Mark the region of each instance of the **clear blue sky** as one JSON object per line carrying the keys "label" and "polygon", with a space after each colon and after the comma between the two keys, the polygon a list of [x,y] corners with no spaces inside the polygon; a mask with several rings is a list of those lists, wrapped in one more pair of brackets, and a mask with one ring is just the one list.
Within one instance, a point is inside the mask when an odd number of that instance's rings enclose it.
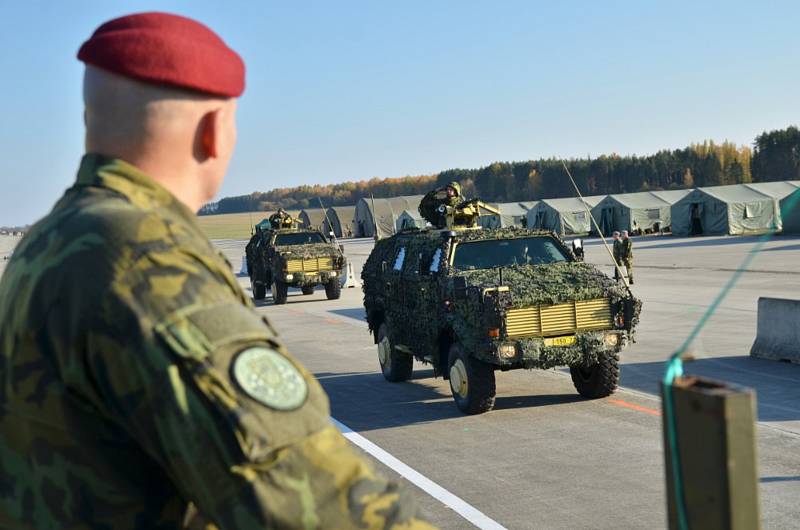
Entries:
{"label": "clear blue sky", "polygon": [[239,143],[221,196],[263,191],[276,187],[431,173],[453,167],[477,167],[499,160],[520,160],[552,156],[596,156],[604,153],[645,154],[709,138],[749,144],[759,132],[798,123],[800,95],[800,5],[796,2],[612,2],[448,1],[358,2],[82,1],[4,1],[0,18],[3,124],[0,128],[0,225],[28,223],[42,216],[72,181],[82,152],[81,64],[74,57],[79,46],[102,21],[127,13],[150,10],[170,11],[197,18],[214,28],[246,61],[248,86],[239,106]]}

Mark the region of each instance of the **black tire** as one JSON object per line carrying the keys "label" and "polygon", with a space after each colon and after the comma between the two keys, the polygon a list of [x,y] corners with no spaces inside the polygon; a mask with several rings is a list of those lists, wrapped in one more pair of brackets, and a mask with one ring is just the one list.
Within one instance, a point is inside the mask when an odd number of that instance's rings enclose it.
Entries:
{"label": "black tire", "polygon": [[413,370],[413,357],[406,353],[398,351],[393,347],[390,341],[388,331],[388,327],[386,323],[382,323],[379,328],[377,334],[378,358],[379,362],[384,378],[390,382],[401,382],[406,381],[411,377]]}
{"label": "black tire", "polygon": [[266,294],[266,285],[260,282],[251,282],[251,286],[254,300],[261,300],[265,298]]}
{"label": "black tire", "polygon": [[588,367],[581,365],[569,367],[573,383],[576,389],[581,396],[591,399],[594,399],[606,397],[614,393],[618,386],[620,373],[619,366],[619,353],[612,351],[607,351],[599,354],[597,364]]}
{"label": "black tire", "polygon": [[309,295],[313,294],[315,290],[315,286],[313,285],[309,285],[311,286],[305,286],[301,287],[302,294],[305,295]]}
{"label": "black tire", "polygon": [[325,285],[325,289],[326,295],[328,300],[332,300],[339,299],[341,295],[341,285],[338,278],[331,278]]}
{"label": "black tire", "polygon": [[496,389],[494,369],[491,365],[482,362],[467,355],[459,343],[455,343],[450,347],[448,359],[448,368],[450,379],[450,385],[454,400],[461,411],[468,414],[478,414],[486,412],[492,409],[495,401]]}
{"label": "black tire", "polygon": [[288,285],[278,280],[275,280],[272,285],[272,293],[273,303],[276,305],[281,305],[287,303],[288,293]]}

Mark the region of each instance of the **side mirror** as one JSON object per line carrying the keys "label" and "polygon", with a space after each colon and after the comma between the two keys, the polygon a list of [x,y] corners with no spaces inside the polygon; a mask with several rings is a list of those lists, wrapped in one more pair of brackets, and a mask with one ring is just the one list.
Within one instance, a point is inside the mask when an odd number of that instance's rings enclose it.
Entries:
{"label": "side mirror", "polygon": [[334,238],[335,238],[335,233],[332,231],[329,232],[329,237]]}
{"label": "side mirror", "polygon": [[572,241],[571,245],[572,247],[572,251],[575,257],[579,261],[583,261],[584,257],[584,252],[582,239],[577,238]]}
{"label": "side mirror", "polygon": [[456,277],[453,279],[454,295],[455,299],[465,299],[467,292],[467,283],[466,278],[462,277]]}

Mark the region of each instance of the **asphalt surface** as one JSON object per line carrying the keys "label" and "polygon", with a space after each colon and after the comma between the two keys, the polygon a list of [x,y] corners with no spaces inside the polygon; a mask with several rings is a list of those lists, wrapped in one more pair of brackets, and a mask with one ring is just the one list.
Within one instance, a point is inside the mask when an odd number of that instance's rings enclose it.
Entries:
{"label": "asphalt surface", "polygon": [[0,235],[0,277],[3,274],[8,260],[11,256],[16,245],[22,237],[16,236]]}
{"label": "asphalt surface", "polygon": [[[333,417],[506,528],[660,528],[666,525],[659,387],[666,359],[677,349],[756,243],[758,238],[690,238],[655,237],[635,239],[635,293],[645,301],[636,342],[622,353],[622,388],[610,398],[590,401],[579,398],[565,370],[498,372],[496,409],[480,416],[463,416],[454,405],[447,381],[432,378],[431,369],[416,363],[413,381],[397,384],[386,383],[379,371],[376,350],[363,318],[361,289],[345,289],[340,300],[327,302],[322,288],[309,297],[291,290],[287,306],[273,306],[269,298],[258,307],[280,333],[285,344],[318,378],[330,396]],[[748,358],[748,352],[755,336],[757,300],[760,295],[800,299],[800,238],[777,237],[765,245],[702,331],[691,349],[698,360],[686,365],[686,371],[755,388],[758,401],[758,449],[762,519],[765,528],[798,528],[800,517],[800,366]],[[431,495],[411,485],[426,516],[443,529],[474,528],[471,523]],[[358,274],[373,245],[368,239],[345,242],[345,249]],[[598,241],[585,241],[586,259],[611,272],[610,259]],[[216,241],[239,271],[245,241]],[[377,463],[387,474],[397,473]],[[249,288],[246,276],[240,282]]]}

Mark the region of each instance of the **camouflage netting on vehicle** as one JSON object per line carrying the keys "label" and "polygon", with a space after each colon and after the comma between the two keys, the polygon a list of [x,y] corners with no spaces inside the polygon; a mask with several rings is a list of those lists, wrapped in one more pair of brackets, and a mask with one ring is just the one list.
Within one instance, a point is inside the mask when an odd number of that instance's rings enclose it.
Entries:
{"label": "camouflage netting on vehicle", "polygon": [[[579,262],[564,262],[555,264],[506,267],[502,268],[503,285],[512,286],[512,307],[524,307],[543,304],[554,304],[571,300],[587,300],[604,297],[610,298],[613,303],[629,296],[625,287],[615,282],[591,265]],[[464,276],[470,285],[486,287],[500,286],[500,269],[482,269],[470,271],[460,271],[456,274]]]}
{"label": "camouflage netting on vehicle", "polygon": [[[438,253],[446,259],[453,243],[527,237],[552,237],[565,253],[570,254],[569,248],[549,232],[535,232],[513,227],[494,230],[465,230],[456,232],[408,231],[377,243],[362,271],[364,302],[371,331],[376,332],[380,322],[388,321],[391,341],[407,346],[420,358],[431,359],[438,374],[445,369],[448,340],[456,340],[475,357],[492,364],[516,367],[537,368],[596,363],[599,354],[604,351],[618,351],[622,344],[605,346],[603,331],[576,331],[574,344],[563,346],[545,346],[543,338],[536,336],[511,339],[502,337],[490,338],[487,330],[503,328],[506,312],[511,309],[604,298],[611,302],[613,327],[631,340],[642,305],[624,286],[612,280],[593,265],[575,261],[538,265],[512,265],[500,269],[456,270],[445,262],[438,271],[431,270],[432,256]],[[502,358],[496,354],[497,343],[511,340],[517,344],[518,355],[513,358]],[[618,329],[618,317],[624,317],[628,330]]]}
{"label": "camouflage netting on vehicle", "polygon": [[306,259],[321,257],[335,256],[338,254],[338,250],[330,244],[317,243],[319,244],[289,245],[276,247],[276,251],[283,256],[288,256]]}
{"label": "camouflage netting on vehicle", "polygon": [[603,334],[596,332],[578,332],[576,336],[576,344],[569,346],[545,346],[543,338],[535,337],[518,340],[522,353],[522,363],[524,367],[530,369],[534,368],[545,369],[561,366],[591,365],[597,363],[599,354],[606,349],[603,340]]}

